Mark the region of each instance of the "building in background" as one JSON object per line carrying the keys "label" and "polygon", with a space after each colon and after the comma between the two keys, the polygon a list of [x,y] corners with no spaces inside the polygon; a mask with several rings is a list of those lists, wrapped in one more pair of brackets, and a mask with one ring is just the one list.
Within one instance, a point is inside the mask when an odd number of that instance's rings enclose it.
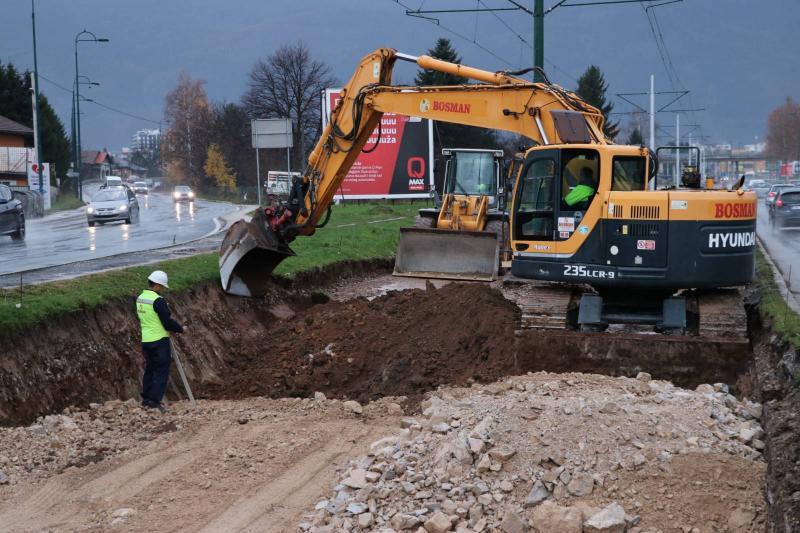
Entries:
{"label": "building in background", "polygon": [[112,166],[114,162],[113,156],[105,148],[99,151],[95,150],[82,151],[81,156],[81,170],[84,180],[91,179],[103,179],[107,176],[112,174]]}
{"label": "building in background", "polygon": [[33,144],[33,131],[34,130],[0,115],[0,183],[12,186],[27,187],[27,164],[35,159],[35,155],[32,150]]}
{"label": "building in background", "polygon": [[147,152],[152,154],[160,151],[161,131],[157,129],[143,129],[136,132],[132,137],[130,149],[132,151]]}

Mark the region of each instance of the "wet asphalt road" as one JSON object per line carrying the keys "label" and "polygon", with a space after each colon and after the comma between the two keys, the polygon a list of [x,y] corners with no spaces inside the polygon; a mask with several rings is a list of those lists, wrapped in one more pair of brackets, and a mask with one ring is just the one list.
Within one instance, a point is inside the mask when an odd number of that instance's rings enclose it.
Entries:
{"label": "wet asphalt road", "polygon": [[759,238],[778,267],[794,295],[800,295],[800,228],[785,229],[775,232],[769,221],[767,208],[763,200],[759,200],[758,211],[757,231]]}
{"label": "wet asphalt road", "polygon": [[139,196],[140,215],[138,220],[129,225],[118,222],[88,227],[84,209],[57,213],[46,217],[27,221],[27,233],[25,241],[18,243],[7,237],[0,237],[0,275],[80,261],[85,261],[125,253],[142,251],[200,238],[213,232],[218,226],[217,218],[236,210],[233,204],[200,200],[190,203],[175,204],[169,195],[151,192],[149,196]]}

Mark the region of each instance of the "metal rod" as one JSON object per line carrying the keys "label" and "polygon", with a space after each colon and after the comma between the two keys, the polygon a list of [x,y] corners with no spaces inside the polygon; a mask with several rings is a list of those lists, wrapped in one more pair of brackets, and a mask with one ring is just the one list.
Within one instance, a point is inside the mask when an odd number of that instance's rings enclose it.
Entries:
{"label": "metal rod", "polygon": [[535,121],[544,145],[548,145],[549,141],[547,137],[544,129],[539,115],[537,114],[535,117]]}
{"label": "metal rod", "polygon": [[260,149],[256,148],[256,162],[257,184],[257,196],[258,206],[262,205],[262,194],[261,190],[260,171],[259,150]]}
{"label": "metal rod", "polygon": [[192,406],[196,406],[196,402],[192,392],[187,378],[182,364],[181,359],[174,343],[170,337],[170,340],[173,354],[179,374],[181,378],[188,397]]}
{"label": "metal rod", "polygon": [[520,7],[511,7],[509,8],[480,8],[452,9],[430,10],[406,10],[406,14],[426,14],[449,13],[464,13],[483,12],[506,11],[519,11]]}

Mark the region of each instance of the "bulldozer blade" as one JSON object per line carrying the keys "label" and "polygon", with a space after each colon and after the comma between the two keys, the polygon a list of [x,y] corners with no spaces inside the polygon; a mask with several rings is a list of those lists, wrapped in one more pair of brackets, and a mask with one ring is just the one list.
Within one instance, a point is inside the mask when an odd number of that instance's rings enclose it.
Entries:
{"label": "bulldozer blade", "polygon": [[492,281],[497,278],[499,262],[499,248],[496,234],[491,232],[446,230],[415,228],[401,228],[399,242],[395,262],[394,275],[400,276],[485,281]]}
{"label": "bulldozer blade", "polygon": [[219,267],[222,287],[226,293],[242,296],[261,296],[266,293],[271,272],[286,258],[296,254],[270,229],[263,215],[257,214],[250,222],[238,221],[231,226],[224,237],[220,250]]}

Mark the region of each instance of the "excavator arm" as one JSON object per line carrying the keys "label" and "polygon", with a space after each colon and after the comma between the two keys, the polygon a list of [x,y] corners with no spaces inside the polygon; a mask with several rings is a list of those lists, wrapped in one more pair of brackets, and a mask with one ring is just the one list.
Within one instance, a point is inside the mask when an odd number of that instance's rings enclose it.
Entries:
{"label": "excavator arm", "polygon": [[[312,235],[319,226],[326,223],[335,194],[356,159],[379,124],[382,114],[388,112],[446,122],[503,130],[520,134],[541,145],[575,142],[605,144],[609,142],[603,134],[603,114],[576,95],[554,84],[529,82],[511,73],[486,71],[443,61],[427,56],[413,57],[384,48],[372,52],[360,61],[353,76],[344,87],[327,125],[308,159],[308,166],[302,177],[294,181],[288,201],[267,207],[258,213],[250,223],[238,222],[228,231],[220,251],[220,267],[223,289],[234,294],[253,295],[262,293],[268,276],[283,259],[294,254],[287,245],[299,235]],[[391,86],[391,78],[396,60],[415,62],[421,68],[460,76],[479,83],[453,86]]]}

